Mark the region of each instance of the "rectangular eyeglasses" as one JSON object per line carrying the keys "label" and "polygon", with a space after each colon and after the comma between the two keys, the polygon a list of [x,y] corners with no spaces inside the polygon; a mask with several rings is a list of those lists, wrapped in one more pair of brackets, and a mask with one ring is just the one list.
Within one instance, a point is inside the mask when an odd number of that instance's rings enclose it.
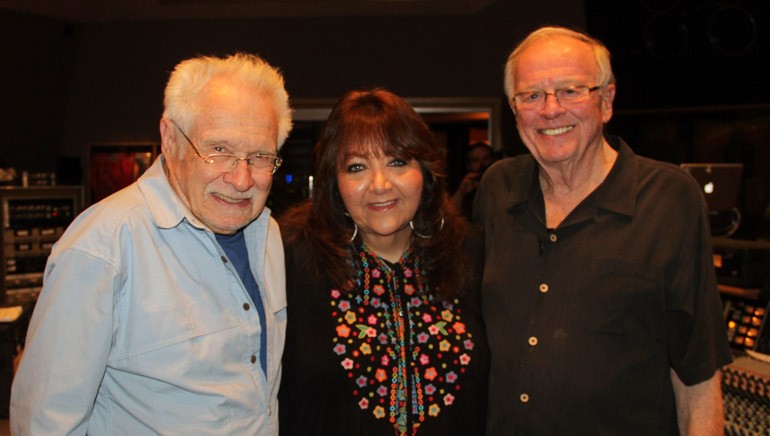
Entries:
{"label": "rectangular eyeglasses", "polygon": [[589,96],[591,92],[601,89],[603,87],[598,85],[593,87],[585,86],[570,86],[557,89],[552,92],[547,92],[543,90],[533,90],[519,93],[513,96],[514,103],[517,109],[534,109],[542,107],[545,103],[548,96],[552,94],[560,105],[567,105],[579,103],[583,101]]}
{"label": "rectangular eyeglasses", "polygon": [[217,153],[205,155],[201,154],[199,150],[185,132],[173,121],[171,122],[187,141],[196,153],[198,157],[204,161],[212,172],[224,173],[232,171],[241,160],[245,161],[250,172],[256,174],[274,174],[282,163],[282,158],[276,155],[265,153],[255,153],[245,157],[240,157],[230,154]]}

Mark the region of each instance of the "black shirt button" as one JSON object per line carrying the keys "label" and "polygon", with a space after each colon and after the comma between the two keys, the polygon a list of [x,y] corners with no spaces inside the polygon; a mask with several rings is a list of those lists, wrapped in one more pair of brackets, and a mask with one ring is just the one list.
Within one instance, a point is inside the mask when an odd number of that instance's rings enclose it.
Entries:
{"label": "black shirt button", "polygon": [[248,311],[250,309],[250,305],[248,303],[244,303],[243,305],[243,309],[246,311]]}
{"label": "black shirt button", "polygon": [[258,358],[254,355],[252,355],[250,359],[250,360],[252,364],[256,363],[257,359]]}

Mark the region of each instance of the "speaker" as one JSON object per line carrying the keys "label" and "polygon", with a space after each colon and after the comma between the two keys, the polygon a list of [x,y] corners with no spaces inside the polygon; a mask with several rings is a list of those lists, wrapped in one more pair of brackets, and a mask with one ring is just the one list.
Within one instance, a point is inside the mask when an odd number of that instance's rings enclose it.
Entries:
{"label": "speaker", "polygon": [[610,51],[618,85],[617,107],[624,108],[716,106],[767,103],[770,99],[765,88],[770,84],[770,76],[763,67],[770,59],[770,3],[766,0],[630,0],[621,2],[609,0],[585,0],[587,32],[603,41]]}

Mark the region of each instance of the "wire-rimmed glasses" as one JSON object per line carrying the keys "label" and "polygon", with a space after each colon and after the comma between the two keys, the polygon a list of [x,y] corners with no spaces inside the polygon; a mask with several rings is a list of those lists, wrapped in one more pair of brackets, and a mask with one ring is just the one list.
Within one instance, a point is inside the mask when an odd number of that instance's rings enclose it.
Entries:
{"label": "wire-rimmed glasses", "polygon": [[171,122],[188,142],[196,153],[198,157],[204,161],[209,169],[214,172],[224,173],[232,171],[241,160],[245,161],[250,172],[257,174],[274,174],[282,163],[282,157],[272,154],[259,152],[251,154],[246,157],[240,157],[230,154],[218,153],[203,155],[184,131],[173,121]]}
{"label": "wire-rimmed glasses", "polygon": [[515,107],[522,110],[537,109],[544,105],[549,95],[553,95],[560,105],[568,105],[582,102],[589,96],[591,92],[599,90],[603,87],[598,85],[593,87],[585,86],[570,86],[557,89],[551,92],[543,90],[532,90],[519,93],[514,95],[513,100]]}

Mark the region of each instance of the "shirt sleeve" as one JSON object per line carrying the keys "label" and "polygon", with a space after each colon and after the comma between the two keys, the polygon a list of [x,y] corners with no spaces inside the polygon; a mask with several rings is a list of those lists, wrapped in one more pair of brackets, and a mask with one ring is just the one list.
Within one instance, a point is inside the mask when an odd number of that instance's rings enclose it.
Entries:
{"label": "shirt sleeve", "polygon": [[98,389],[105,371],[113,335],[113,290],[118,283],[116,269],[105,261],[85,252],[73,249],[66,249],[49,259],[44,278],[44,286],[32,316],[22,360],[13,382],[10,413],[13,433],[21,435],[85,434]]}
{"label": "shirt sleeve", "polygon": [[693,223],[682,226],[682,243],[678,258],[682,260],[675,270],[670,272],[672,279],[668,297],[669,313],[669,354],[672,367],[684,384],[690,386],[711,378],[716,370],[732,361],[732,356],[727,343],[727,335],[718,292],[710,239],[710,225],[705,205],[699,195],[694,198],[682,199],[685,204],[683,209],[689,218],[684,222]]}

